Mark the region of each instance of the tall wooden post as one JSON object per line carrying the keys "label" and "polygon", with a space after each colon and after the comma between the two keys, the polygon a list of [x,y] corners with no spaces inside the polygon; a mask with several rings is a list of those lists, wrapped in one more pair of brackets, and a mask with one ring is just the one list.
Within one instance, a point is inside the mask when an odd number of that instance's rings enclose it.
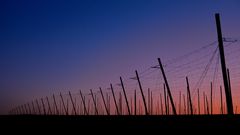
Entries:
{"label": "tall wooden post", "polygon": [[81,90],[80,89],[80,94],[82,101],[84,109],[84,114],[87,115],[88,115],[88,112],[86,106],[85,99],[82,94]]}
{"label": "tall wooden post", "polygon": [[114,103],[116,108],[117,115],[120,115],[119,110],[117,104],[117,103],[114,92],[112,84],[110,84],[111,89],[113,98],[114,99]]}
{"label": "tall wooden post", "polygon": [[178,115],[177,114],[174,103],[171,93],[169,85],[164,71],[163,66],[161,62],[160,58],[158,58],[159,65],[162,72],[163,77],[167,88],[168,95],[170,99],[171,104],[173,113],[174,115]]}
{"label": "tall wooden post", "polygon": [[32,101],[33,114],[36,115],[36,110],[35,109],[34,102]]}
{"label": "tall wooden post", "polygon": [[150,99],[150,89],[148,87],[148,108],[149,114],[151,114],[151,110],[150,103],[151,102]]}
{"label": "tall wooden post", "polygon": [[204,110],[204,114],[206,114],[206,105],[205,96],[205,92],[203,92],[203,98]]}
{"label": "tall wooden post", "polygon": [[123,114],[122,107],[122,95],[120,91],[119,94],[119,109],[121,116]]}
{"label": "tall wooden post", "polygon": [[146,103],[145,98],[141,84],[137,70],[135,71],[138,82],[141,93],[144,105],[145,113],[145,115],[148,115],[149,114],[148,111]]}
{"label": "tall wooden post", "polygon": [[217,32],[219,45],[219,49],[221,62],[222,72],[224,84],[226,98],[227,110],[229,115],[232,115],[234,113],[233,110],[233,105],[231,92],[229,88],[227,73],[225,61],[224,49],[223,45],[222,34],[221,28],[220,17],[218,13],[216,14],[215,15],[216,24],[217,28]]}
{"label": "tall wooden post", "polygon": [[60,114],[57,106],[56,100],[54,94],[53,95],[54,105],[56,110],[56,114],[59,115]]}
{"label": "tall wooden post", "polygon": [[185,116],[187,114],[186,109],[186,101],[184,93],[183,95],[183,99],[184,111]]}
{"label": "tall wooden post", "polygon": [[232,95],[231,92],[231,82],[229,70],[227,67],[227,73],[228,81],[229,91],[230,95]]}
{"label": "tall wooden post", "polygon": [[154,109],[153,106],[153,101],[152,90],[150,93],[151,101],[150,109],[151,108],[150,114],[152,115],[154,110],[152,109]]}
{"label": "tall wooden post", "polygon": [[98,115],[98,113],[97,104],[93,94],[92,89],[90,89],[90,91],[94,105],[95,109],[95,114]]}
{"label": "tall wooden post", "polygon": [[200,96],[199,89],[197,90],[198,98],[198,113],[200,116],[201,111],[200,110]]}
{"label": "tall wooden post", "polygon": [[165,114],[168,115],[168,110],[167,97],[165,86],[165,84],[163,84],[164,88],[164,96],[165,110]]}
{"label": "tall wooden post", "polygon": [[189,102],[190,110],[191,115],[193,115],[193,110],[191,96],[190,89],[188,79],[188,77],[186,77],[187,87],[188,96],[189,100],[188,98]]}
{"label": "tall wooden post", "polygon": [[32,111],[30,107],[29,103],[27,104],[29,109],[29,114],[32,114]]}
{"label": "tall wooden post", "polygon": [[121,84],[124,95],[126,104],[127,106],[128,114],[131,115],[130,109],[127,97],[125,90],[125,89],[121,76],[120,78]]}
{"label": "tall wooden post", "polygon": [[164,114],[163,109],[162,94],[160,92],[160,102],[161,114],[162,116]]}
{"label": "tall wooden post", "polygon": [[69,94],[72,105],[74,112],[75,115],[77,115],[76,108],[72,98],[72,96],[69,90]]}
{"label": "tall wooden post", "polygon": [[43,99],[41,98],[42,105],[43,107],[44,115],[46,115],[46,111]]}
{"label": "tall wooden post", "polygon": [[[99,87],[102,98],[104,105],[107,115],[110,115],[108,110],[107,107],[104,97],[101,87]],[[108,97],[107,96],[107,98],[108,98]]]}
{"label": "tall wooden post", "polygon": [[206,98],[206,104],[207,110],[207,114],[210,115],[209,108],[209,106],[207,96],[205,96]]}
{"label": "tall wooden post", "polygon": [[50,113],[51,116],[52,114],[52,112],[51,107],[47,96],[46,98],[48,105],[48,109]]}
{"label": "tall wooden post", "polygon": [[181,90],[179,93],[179,114],[181,114]]}
{"label": "tall wooden post", "polygon": [[65,114],[68,115],[68,112],[66,107],[61,93],[60,94],[61,100],[64,108]]}
{"label": "tall wooden post", "polygon": [[37,99],[36,98],[36,102],[38,109],[39,115],[41,115],[41,110]]}
{"label": "tall wooden post", "polygon": [[138,114],[137,113],[137,102],[136,89],[134,92],[134,115]]}

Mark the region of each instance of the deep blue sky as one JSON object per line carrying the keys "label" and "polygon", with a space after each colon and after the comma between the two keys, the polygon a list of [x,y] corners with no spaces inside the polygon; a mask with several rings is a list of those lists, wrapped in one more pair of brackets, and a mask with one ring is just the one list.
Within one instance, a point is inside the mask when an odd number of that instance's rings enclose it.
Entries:
{"label": "deep blue sky", "polygon": [[107,87],[110,82],[114,83],[118,82],[118,77],[121,75],[126,78],[134,74],[135,69],[143,70],[156,63],[156,58],[159,57],[166,59],[173,58],[207,44],[208,43],[216,40],[216,34],[214,18],[214,13],[219,12],[222,17],[222,25],[224,28],[224,34],[230,37],[240,37],[239,29],[240,19],[240,2],[236,0],[157,0],[153,1],[149,0],[85,0],[67,1],[57,0],[1,0],[0,5],[0,92],[0,111],[3,112],[10,107],[30,100],[62,91],[67,88],[74,90],[96,88],[99,86]]}

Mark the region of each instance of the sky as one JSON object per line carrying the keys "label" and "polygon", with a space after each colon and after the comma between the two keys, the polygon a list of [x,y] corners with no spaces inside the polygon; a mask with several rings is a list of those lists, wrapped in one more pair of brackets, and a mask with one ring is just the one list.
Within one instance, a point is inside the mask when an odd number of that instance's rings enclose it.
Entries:
{"label": "sky", "polygon": [[240,20],[240,0],[144,0],[65,0],[1,0],[0,5],[0,80],[0,114],[6,114],[9,109],[15,106],[28,101],[55,93],[79,90],[87,91],[90,89],[97,89],[99,86],[104,87],[108,87],[110,83],[119,83],[119,76],[126,78],[133,76],[136,69],[142,71],[153,65],[157,65],[157,58],[160,57],[162,61],[178,57],[203,46],[217,39],[214,13],[220,13],[224,36],[240,38],[239,28]]}

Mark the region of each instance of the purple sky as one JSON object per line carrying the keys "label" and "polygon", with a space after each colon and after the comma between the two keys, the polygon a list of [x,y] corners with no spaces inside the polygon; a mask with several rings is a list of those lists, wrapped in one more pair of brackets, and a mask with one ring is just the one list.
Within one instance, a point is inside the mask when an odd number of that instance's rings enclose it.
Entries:
{"label": "purple sky", "polygon": [[0,113],[6,113],[8,109],[19,104],[38,98],[60,92],[83,90],[96,89],[100,86],[105,88],[109,87],[110,82],[114,84],[119,83],[119,75],[125,79],[134,76],[134,70],[143,71],[149,67],[157,64],[157,58],[161,56],[162,62],[183,55],[210,43],[217,40],[214,14],[218,12],[221,16],[223,35],[227,37],[240,38],[239,28],[240,20],[240,2],[237,0],[169,0],[108,0],[64,1],[58,0],[54,1],[44,0],[35,1],[29,0],[2,0],[0,3],[0,15],[1,19],[0,24],[0,77]]}

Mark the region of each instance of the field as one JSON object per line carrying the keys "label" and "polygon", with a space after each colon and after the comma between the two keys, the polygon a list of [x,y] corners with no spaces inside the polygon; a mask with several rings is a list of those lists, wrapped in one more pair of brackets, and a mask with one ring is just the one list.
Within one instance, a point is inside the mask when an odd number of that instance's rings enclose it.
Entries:
{"label": "field", "polygon": [[10,115],[8,116],[0,116],[1,122],[3,128],[2,129],[8,132],[14,132],[16,131],[26,133],[26,132],[35,133],[46,133],[50,132],[59,133],[67,132],[68,133],[72,132],[83,133],[112,133],[121,133],[126,134],[130,132],[137,133],[147,132],[148,133],[159,133],[164,132],[173,133],[177,132],[178,133],[208,133],[209,131],[218,132],[234,132],[240,129],[240,115],[229,116],[225,115],[196,115],[192,116],[188,115],[168,116],[46,116],[22,115],[18,116]]}

